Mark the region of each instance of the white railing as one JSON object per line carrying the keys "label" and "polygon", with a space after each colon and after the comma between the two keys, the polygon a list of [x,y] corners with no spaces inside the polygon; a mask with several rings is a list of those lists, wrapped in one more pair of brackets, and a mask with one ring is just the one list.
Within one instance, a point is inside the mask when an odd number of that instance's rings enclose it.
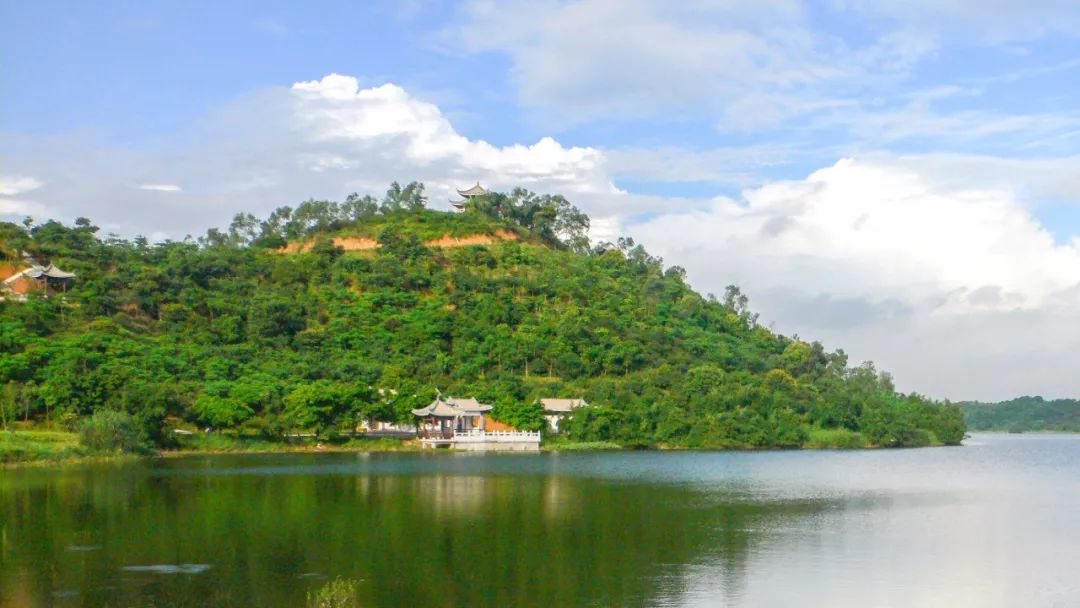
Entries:
{"label": "white railing", "polygon": [[455,442],[540,442],[540,431],[489,431],[474,429],[475,430],[459,431],[455,432],[453,438]]}

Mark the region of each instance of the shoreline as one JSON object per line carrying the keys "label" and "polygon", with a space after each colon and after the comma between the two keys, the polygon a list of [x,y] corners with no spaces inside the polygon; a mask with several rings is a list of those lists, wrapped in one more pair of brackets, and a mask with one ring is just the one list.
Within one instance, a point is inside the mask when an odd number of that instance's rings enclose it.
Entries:
{"label": "shoreline", "polygon": [[[295,444],[266,442],[253,445],[237,445],[164,449],[144,454],[133,453],[95,454],[65,454],[56,458],[46,457],[0,462],[0,470],[18,468],[63,466],[98,463],[113,463],[160,459],[171,459],[194,456],[325,453],[384,453],[407,452],[456,453],[455,450],[425,448],[415,439],[366,438],[339,444]],[[620,451],[626,452],[649,451],[676,452],[680,451],[735,452],[820,451],[824,450],[847,451],[955,447],[939,443],[923,446],[906,447],[822,445],[786,446],[754,446],[698,447],[665,445],[625,446],[610,442],[558,442],[541,446],[537,452],[504,452],[511,453],[532,454],[550,452]],[[504,453],[494,451],[486,453]]]}

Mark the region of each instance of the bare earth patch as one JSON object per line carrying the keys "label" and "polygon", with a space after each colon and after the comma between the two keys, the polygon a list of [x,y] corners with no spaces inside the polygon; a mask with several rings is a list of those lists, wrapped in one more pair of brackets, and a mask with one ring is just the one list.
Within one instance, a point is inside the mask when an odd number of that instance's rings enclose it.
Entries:
{"label": "bare earth patch", "polygon": [[[436,239],[425,241],[425,246],[432,247],[449,248],[466,246],[491,244],[503,241],[518,240],[518,235],[506,230],[499,230],[492,234],[476,234],[459,237],[454,237],[447,233]],[[332,242],[346,251],[369,250],[380,248],[380,244],[374,239],[366,237],[357,237],[333,237]],[[301,243],[290,243],[277,251],[283,253],[292,253],[310,250],[314,244],[313,240]]]}

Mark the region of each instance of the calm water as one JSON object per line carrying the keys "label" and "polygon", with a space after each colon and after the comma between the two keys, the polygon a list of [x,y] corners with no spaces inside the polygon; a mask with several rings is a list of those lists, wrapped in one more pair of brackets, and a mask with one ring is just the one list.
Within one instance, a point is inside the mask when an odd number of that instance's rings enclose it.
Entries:
{"label": "calm water", "polygon": [[338,574],[358,580],[363,606],[1080,606],[1080,436],[977,435],[963,447],[894,451],[731,453],[437,454],[324,454],[194,457],[128,464],[0,471],[0,606],[303,606],[305,593]]}

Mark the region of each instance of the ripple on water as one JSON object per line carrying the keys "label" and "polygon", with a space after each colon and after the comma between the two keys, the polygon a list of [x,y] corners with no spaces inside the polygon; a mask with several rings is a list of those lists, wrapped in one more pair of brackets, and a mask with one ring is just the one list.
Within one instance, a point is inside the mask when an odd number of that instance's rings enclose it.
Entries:
{"label": "ripple on water", "polygon": [[199,574],[208,570],[211,566],[207,564],[186,564],[161,564],[143,565],[125,566],[120,569],[129,572],[145,572],[161,574]]}

